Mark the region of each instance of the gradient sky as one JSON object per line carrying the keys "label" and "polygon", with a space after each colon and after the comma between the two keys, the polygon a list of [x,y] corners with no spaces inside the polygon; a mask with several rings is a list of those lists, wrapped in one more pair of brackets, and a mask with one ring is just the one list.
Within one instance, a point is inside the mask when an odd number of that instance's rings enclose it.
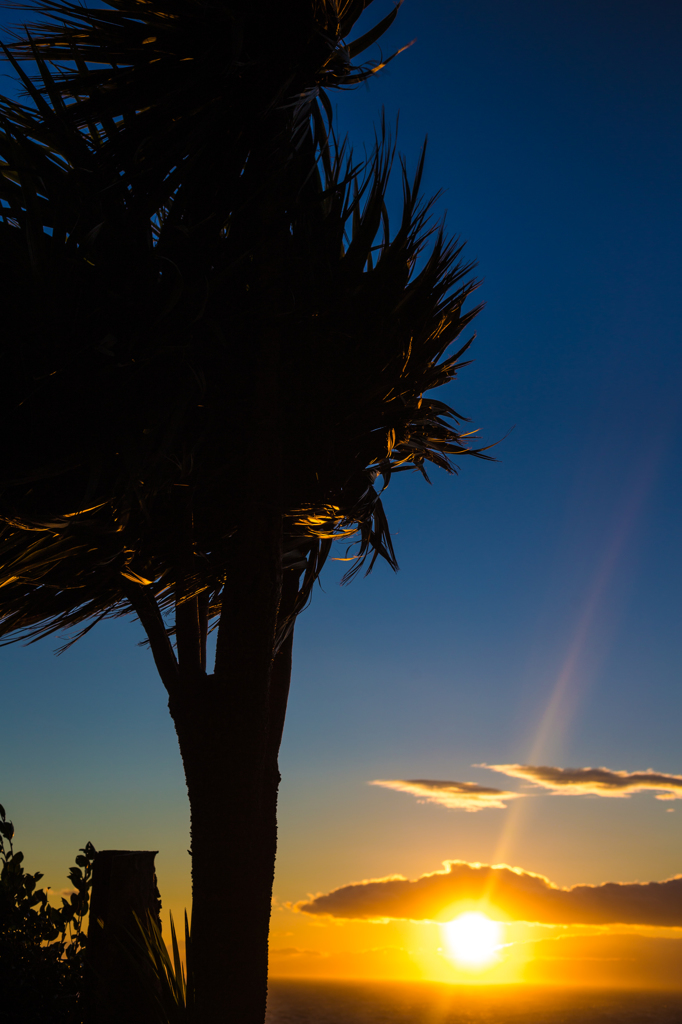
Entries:
{"label": "gradient sky", "polygon": [[[645,790],[619,799],[525,787],[523,779],[472,765],[538,765],[681,775],[682,660],[681,419],[680,170],[682,7],[674,0],[407,0],[382,47],[385,52],[416,41],[366,88],[334,97],[340,129],[360,151],[384,105],[390,123],[400,110],[398,142],[411,167],[428,132],[426,192],[445,190],[437,208],[478,261],[486,310],[478,317],[472,363],[443,397],[472,419],[486,443],[499,440],[496,465],[463,459],[458,478],[435,474],[432,488],[416,475],[395,478],[384,500],[401,568],[396,576],[385,565],[343,589],[333,564],[297,626],[291,701],[284,738],[273,947],[283,950],[279,973],[409,976],[396,950],[427,949],[436,925],[330,923],[283,907],[361,880],[436,872],[445,860],[510,864],[560,885],[661,881],[682,872],[682,805]],[[181,766],[162,687],[135,622],[104,623],[58,659],[50,642],[1,650],[0,800],[14,820],[29,870],[40,869],[57,892],[79,846],[156,849],[161,893],[176,915],[189,902],[188,809]],[[370,780],[460,781],[530,794],[503,809],[453,810]],[[433,958],[414,975],[448,979]],[[638,930],[653,943],[681,929]],[[366,19],[376,21],[392,4],[377,0]]]}

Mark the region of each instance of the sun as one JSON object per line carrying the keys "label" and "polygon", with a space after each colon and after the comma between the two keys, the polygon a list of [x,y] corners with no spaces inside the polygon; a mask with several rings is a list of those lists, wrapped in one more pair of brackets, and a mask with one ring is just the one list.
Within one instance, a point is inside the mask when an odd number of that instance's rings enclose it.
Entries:
{"label": "sun", "polygon": [[502,933],[501,925],[480,912],[470,912],[461,915],[456,919],[443,925],[451,956],[459,962],[474,965],[483,965],[494,958],[501,945]]}

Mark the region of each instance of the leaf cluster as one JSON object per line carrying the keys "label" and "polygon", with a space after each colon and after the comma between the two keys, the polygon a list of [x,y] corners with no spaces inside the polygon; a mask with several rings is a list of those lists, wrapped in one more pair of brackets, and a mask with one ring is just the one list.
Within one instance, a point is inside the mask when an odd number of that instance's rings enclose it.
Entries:
{"label": "leaf cluster", "polygon": [[147,600],[150,616],[196,601],[204,632],[219,606],[245,526],[262,507],[282,519],[283,566],[303,576],[294,614],[304,605],[336,538],[356,539],[348,576],[380,557],[398,566],[376,482],[411,468],[426,474],[428,463],[452,472],[457,455],[487,456],[460,427],[465,418],[429,393],[453,380],[469,341],[453,353],[450,348],[479,310],[463,308],[476,285],[458,244],[430,221],[431,202],[420,197],[424,152],[412,178],[401,161],[402,207],[395,225],[390,222],[386,196],[397,151],[383,124],[370,154],[361,161],[335,136],[327,90],[361,82],[386,62],[355,63],[390,25],[398,8],[356,41],[345,41],[367,1],[297,0],[293,3],[110,0],[105,8],[86,8],[61,0],[38,0],[39,20],[5,51],[26,89],[27,103],[0,100],[0,267],[5,325],[1,403],[5,435],[12,438],[0,485],[0,617],[5,635],[36,637],[126,612]]}
{"label": "leaf cluster", "polygon": [[195,1018],[195,981],[192,954],[191,927],[185,910],[184,926],[185,964],[182,960],[172,912],[170,916],[171,948],[170,952],[165,942],[158,922],[150,912],[144,922],[135,915],[138,933],[130,936],[131,942],[127,948],[131,965],[144,982],[149,994],[154,1019],[160,1024],[190,1024]]}

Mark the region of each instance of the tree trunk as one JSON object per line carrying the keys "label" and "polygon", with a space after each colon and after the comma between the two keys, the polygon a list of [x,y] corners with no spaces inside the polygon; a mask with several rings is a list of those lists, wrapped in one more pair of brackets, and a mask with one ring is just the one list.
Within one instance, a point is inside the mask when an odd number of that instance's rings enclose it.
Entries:
{"label": "tree trunk", "polygon": [[281,518],[263,509],[255,510],[244,530],[224,596],[214,674],[195,673],[191,680],[183,676],[169,703],[179,739],[191,807],[193,903],[192,944],[199,1024],[216,1024],[228,1020],[242,1024],[263,1024],[267,998],[268,938],[276,846],[276,810],[279,776],[277,758],[290,672],[290,641],[274,659],[274,642],[282,591]]}
{"label": "tree trunk", "polygon": [[264,1024],[267,988],[267,949],[276,839],[276,806],[278,777],[254,765],[253,744],[240,728],[219,691],[220,685],[212,676],[206,683],[206,706],[187,711],[179,733],[191,807],[193,904],[192,947],[197,993],[197,1021],[201,1024],[236,1021],[240,1024]]}
{"label": "tree trunk", "polygon": [[[292,635],[276,653],[277,625],[293,613],[299,574],[289,571],[283,588],[282,497],[278,374],[282,327],[277,314],[287,308],[290,236],[286,208],[273,197],[288,154],[269,143],[264,151],[250,155],[248,194],[253,205],[248,220],[250,243],[259,256],[252,282],[255,345],[251,370],[243,384],[253,396],[251,413],[241,444],[246,455],[246,478],[223,592],[214,673],[208,676],[196,643],[201,634],[200,610],[191,597],[194,553],[190,498],[178,522],[178,581],[176,585],[177,681],[164,665],[168,658],[168,646],[157,644],[157,665],[168,677],[169,707],[175,724],[183,760],[191,810],[193,903],[192,920],[192,953],[196,986],[197,1024],[264,1024],[267,997],[268,941],[277,836],[278,755],[289,687]],[[286,134],[289,114],[280,112],[280,133]]]}

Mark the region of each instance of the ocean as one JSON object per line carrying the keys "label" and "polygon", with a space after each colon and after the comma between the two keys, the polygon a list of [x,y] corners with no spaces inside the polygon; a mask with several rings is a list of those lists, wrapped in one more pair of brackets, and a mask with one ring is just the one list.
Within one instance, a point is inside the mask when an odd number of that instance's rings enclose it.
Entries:
{"label": "ocean", "polygon": [[266,1024],[655,1024],[682,1024],[682,992],[620,991],[596,989],[563,989],[527,986],[458,986],[424,982],[346,982],[292,979],[273,979],[270,983]]}

